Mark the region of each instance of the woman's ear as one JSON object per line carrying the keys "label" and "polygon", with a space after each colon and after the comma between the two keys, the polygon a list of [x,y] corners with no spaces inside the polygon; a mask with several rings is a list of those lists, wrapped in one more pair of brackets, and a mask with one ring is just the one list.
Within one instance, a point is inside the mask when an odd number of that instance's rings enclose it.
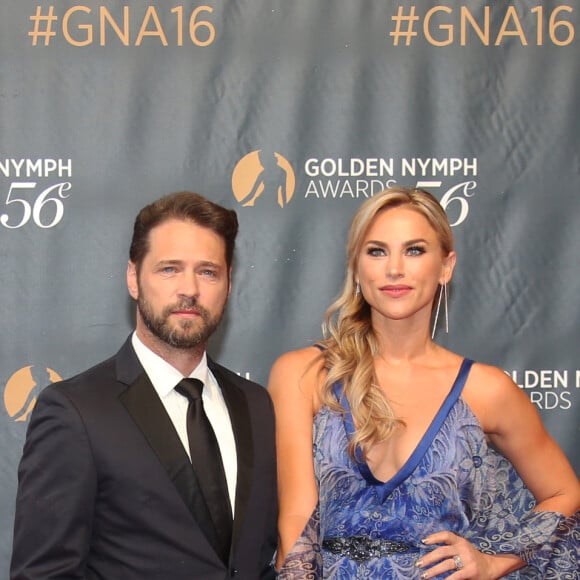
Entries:
{"label": "woman's ear", "polygon": [[441,284],[449,283],[451,281],[457,257],[455,251],[451,251],[443,260],[442,273],[442,277],[440,280]]}

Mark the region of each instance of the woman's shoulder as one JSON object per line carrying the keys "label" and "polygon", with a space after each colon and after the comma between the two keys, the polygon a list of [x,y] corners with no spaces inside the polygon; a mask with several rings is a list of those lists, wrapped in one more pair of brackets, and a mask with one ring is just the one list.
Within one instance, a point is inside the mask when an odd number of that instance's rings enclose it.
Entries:
{"label": "woman's shoulder", "polygon": [[310,398],[317,399],[321,385],[323,384],[325,375],[324,358],[321,350],[315,346],[310,346],[300,349],[286,352],[277,359],[272,367],[268,384],[268,389],[274,397],[282,391],[288,396],[290,391],[298,391]]}
{"label": "woman's shoulder", "polygon": [[484,392],[488,397],[501,396],[519,390],[517,386],[505,371],[498,367],[480,362],[474,362],[471,369],[468,385],[478,392]]}
{"label": "woman's shoulder", "polygon": [[508,374],[500,368],[492,365],[477,362],[473,365],[462,396],[470,406],[486,430],[497,422],[497,417],[505,413],[507,408],[511,414],[520,410],[525,411],[530,405],[529,399],[514,382]]}
{"label": "woman's shoulder", "polygon": [[273,368],[281,366],[285,368],[288,367],[292,368],[301,367],[307,367],[311,366],[317,362],[317,360],[323,361],[322,350],[316,346],[312,345],[300,349],[289,351],[279,356],[275,362]]}

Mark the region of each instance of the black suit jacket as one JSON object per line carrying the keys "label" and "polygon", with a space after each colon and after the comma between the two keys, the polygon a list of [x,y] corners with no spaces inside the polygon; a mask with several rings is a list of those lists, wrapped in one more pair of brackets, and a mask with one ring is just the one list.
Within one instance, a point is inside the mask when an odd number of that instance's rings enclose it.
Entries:
{"label": "black suit jacket", "polygon": [[232,577],[242,580],[256,580],[274,575],[269,565],[276,543],[276,473],[273,407],[266,390],[240,377],[209,359],[208,363],[221,388],[230,414],[237,449],[238,469],[232,546],[229,563],[223,563],[212,546],[212,531],[203,502],[199,502],[194,471],[174,427],[128,340],[114,357],[73,378],[44,388],[32,413],[20,466],[11,572],[11,580],[83,579],[88,580],[221,580]]}

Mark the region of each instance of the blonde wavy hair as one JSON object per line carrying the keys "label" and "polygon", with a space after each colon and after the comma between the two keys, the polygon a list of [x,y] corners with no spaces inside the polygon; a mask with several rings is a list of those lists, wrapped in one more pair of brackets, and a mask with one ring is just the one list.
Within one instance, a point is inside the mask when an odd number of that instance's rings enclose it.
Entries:
{"label": "blonde wavy hair", "polygon": [[[349,444],[349,451],[352,457],[359,448],[364,458],[372,445],[387,440],[401,422],[396,416],[387,398],[379,387],[374,368],[374,359],[379,353],[379,344],[371,322],[371,309],[360,293],[356,294],[356,278],[359,257],[367,231],[379,213],[394,208],[404,206],[417,212],[426,218],[438,237],[444,256],[449,255],[454,246],[451,228],[445,212],[435,197],[423,189],[390,188],[367,200],[359,209],[353,219],[348,236],[346,274],[342,292],[326,312],[322,327],[323,335],[321,356],[326,374],[321,393],[323,403],[341,412],[345,411],[336,400],[332,387],[337,381],[341,383],[350,406],[356,430]],[[441,289],[434,295],[434,304]]]}

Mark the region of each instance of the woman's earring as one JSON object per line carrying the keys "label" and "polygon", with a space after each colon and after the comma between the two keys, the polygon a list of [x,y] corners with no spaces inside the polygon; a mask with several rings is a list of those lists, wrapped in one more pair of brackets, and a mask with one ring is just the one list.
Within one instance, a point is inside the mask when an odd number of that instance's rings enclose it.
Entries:
{"label": "woman's earring", "polygon": [[431,338],[433,339],[435,334],[442,300],[444,297],[445,323],[445,332],[448,333],[449,332],[448,311],[448,305],[447,284],[445,281],[440,287],[439,295],[436,310],[434,322],[432,330],[432,334]]}
{"label": "woman's earring", "polygon": [[362,293],[361,292],[360,282],[356,282],[355,292],[355,296],[359,297],[358,296]]}
{"label": "woman's earring", "polygon": [[448,283],[444,282],[443,291],[444,289],[444,298],[445,320],[445,331],[447,335],[449,332],[448,308],[448,301],[447,284]]}

